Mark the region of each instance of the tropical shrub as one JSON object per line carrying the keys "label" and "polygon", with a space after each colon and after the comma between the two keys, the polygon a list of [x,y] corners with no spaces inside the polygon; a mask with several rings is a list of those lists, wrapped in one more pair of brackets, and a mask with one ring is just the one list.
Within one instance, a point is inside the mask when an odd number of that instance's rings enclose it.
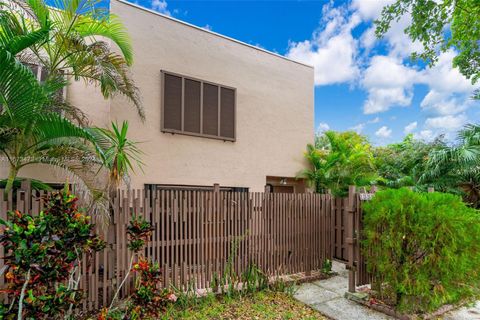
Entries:
{"label": "tropical shrub", "polygon": [[[140,216],[133,216],[127,228],[128,241],[127,248],[133,252],[130,262],[129,270],[117,290],[109,308],[103,308],[98,316],[98,320],[129,319],[135,320],[140,319],[158,319],[160,315],[166,308],[171,303],[176,301],[176,297],[172,290],[166,289],[160,289],[160,284],[162,276],[162,271],[159,264],[146,259],[140,253],[150,238],[154,229],[151,224]],[[130,276],[130,271],[137,273],[135,288],[127,303],[121,308],[115,308],[114,305],[121,289]],[[138,262],[134,262],[137,257]]]}
{"label": "tropical shrub", "polygon": [[420,182],[434,186],[436,190],[453,193],[461,194],[465,202],[471,206],[476,208],[480,208],[480,125],[466,125],[463,129],[458,132],[456,143],[450,144],[445,143],[437,145],[435,149],[431,150],[425,163],[425,170],[420,178]]}
{"label": "tropical shrub", "polygon": [[[72,79],[83,80],[88,84],[99,86],[104,97],[109,98],[116,94],[122,94],[135,105],[141,118],[145,118],[138,91],[130,74],[130,67],[133,62],[132,48],[129,37],[122,23],[105,8],[101,8],[95,0],[78,1],[68,0],[55,1],[56,9],[48,6],[46,1],[40,0],[14,1],[0,1],[0,152],[8,159],[9,173],[5,183],[5,194],[12,190],[19,171],[28,166],[42,164],[59,169],[71,177],[96,200],[104,198],[97,194],[104,186],[98,186],[95,178],[100,168],[107,168],[117,187],[120,179],[128,176],[132,161],[140,163],[136,157],[138,151],[133,143],[127,139],[127,124],[123,124],[121,130],[113,124],[113,131],[89,127],[85,114],[58,94]],[[118,53],[110,47],[109,41],[120,49]],[[41,68],[42,78],[37,80],[37,68]]]}
{"label": "tropical shrub", "polygon": [[348,185],[364,186],[368,186],[375,182],[377,178],[377,173],[375,167],[372,148],[366,137],[351,131],[342,132],[328,131],[321,136],[316,137],[315,145],[307,145],[307,150],[305,157],[310,166],[299,174],[299,177],[304,178],[316,192],[323,193],[330,189],[334,195],[345,196],[348,192]]}
{"label": "tropical shrub", "polygon": [[140,257],[139,261],[133,265],[134,272],[138,274],[135,290],[129,302],[128,315],[130,319],[157,319],[170,303],[175,302],[177,299],[176,295],[169,289],[159,289],[162,273],[159,264]]}
{"label": "tropical shrub", "polygon": [[78,211],[77,198],[67,191],[63,191],[52,195],[46,198],[46,209],[36,216],[17,211],[8,213],[8,221],[0,221],[3,228],[3,233],[0,237],[0,241],[6,252],[5,258],[7,287],[1,289],[9,298],[10,304],[2,306],[0,315],[8,319],[41,319],[67,317],[83,296],[78,287],[79,280],[76,275],[82,258],[87,258],[95,252],[103,249],[106,243],[93,232],[94,225],[90,223],[90,218]]}
{"label": "tropical shrub", "polygon": [[379,191],[372,200],[364,204],[365,215],[363,248],[367,259],[367,267],[374,277],[374,282],[379,290],[379,297],[402,311],[411,312],[428,312],[448,303],[456,303],[470,297],[478,292],[480,276],[480,215],[476,210],[466,206],[458,196],[440,193],[418,193],[404,189]]}
{"label": "tropical shrub", "polygon": [[397,188],[409,186],[413,187],[417,190],[421,190],[426,191],[428,187],[433,185],[429,182],[419,181],[425,171],[429,154],[438,147],[443,144],[443,140],[439,138],[431,142],[427,142],[415,139],[413,134],[409,134],[400,142],[374,148],[374,152],[375,164],[379,174],[378,185],[393,188]]}

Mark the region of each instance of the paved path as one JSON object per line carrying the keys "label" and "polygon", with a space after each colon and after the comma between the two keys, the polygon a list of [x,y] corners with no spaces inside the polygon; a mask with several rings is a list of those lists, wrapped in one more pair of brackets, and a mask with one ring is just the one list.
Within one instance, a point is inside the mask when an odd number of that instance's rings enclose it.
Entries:
{"label": "paved path", "polygon": [[305,283],[301,285],[295,295],[295,298],[304,303],[319,311],[323,314],[333,319],[340,320],[364,320],[362,319],[380,320],[393,319],[393,318],[360,305],[344,298],[344,294],[347,290],[348,286],[348,272],[343,264],[333,262],[333,269],[338,275],[325,280],[321,280],[310,283]]}
{"label": "paved path", "polygon": [[[361,320],[365,319],[380,320],[384,320],[395,319],[386,315],[362,306],[344,298],[344,294],[347,290],[348,286],[348,272],[343,264],[333,262],[333,269],[338,275],[325,280],[321,280],[310,283],[305,283],[300,286],[294,297],[298,300],[308,305],[329,317],[336,320]],[[443,316],[443,320],[480,320],[480,300],[476,303],[450,312]]]}

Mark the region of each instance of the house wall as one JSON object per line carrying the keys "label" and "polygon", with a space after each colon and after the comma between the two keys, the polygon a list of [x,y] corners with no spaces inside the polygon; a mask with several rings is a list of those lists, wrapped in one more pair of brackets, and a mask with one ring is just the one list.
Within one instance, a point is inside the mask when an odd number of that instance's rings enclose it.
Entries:
{"label": "house wall", "polygon": [[[142,141],[141,147],[144,151],[145,173],[136,175],[131,181],[138,186],[147,183],[201,185],[219,184],[227,186],[248,187],[256,191],[264,190],[266,176],[295,176],[304,165],[303,154],[306,144],[313,140],[313,100],[314,78],[313,68],[305,66],[170,19],[119,1],[111,1],[111,11],[123,21],[132,37],[135,58],[133,69],[135,80],[141,91],[147,119],[145,123],[141,123],[133,108],[129,108],[122,99],[112,101],[111,119],[121,121],[129,118],[131,139]],[[237,88],[237,132],[236,143],[190,136],[161,133],[161,92],[161,69]]]}
{"label": "house wall", "polygon": [[[137,169],[132,178],[132,187],[143,187],[144,183],[159,184],[209,185],[216,183],[225,186],[248,187],[253,191],[263,191],[267,176],[294,177],[304,166],[303,154],[306,144],[313,141],[314,129],[314,113],[313,104],[314,76],[313,68],[186,24],[120,1],[111,0],[111,12],[119,16],[132,38],[134,54],[133,76],[141,92],[147,120],[143,123],[138,116],[134,107],[121,97],[117,97],[110,101],[103,101],[92,88],[86,89],[82,83],[75,83],[69,90],[69,99],[75,105],[79,106],[89,114],[97,125],[107,125],[111,121],[129,120],[129,134],[131,139],[141,142],[140,147],[143,151],[144,173]],[[232,142],[161,132],[161,69],[236,88],[236,141]]]}

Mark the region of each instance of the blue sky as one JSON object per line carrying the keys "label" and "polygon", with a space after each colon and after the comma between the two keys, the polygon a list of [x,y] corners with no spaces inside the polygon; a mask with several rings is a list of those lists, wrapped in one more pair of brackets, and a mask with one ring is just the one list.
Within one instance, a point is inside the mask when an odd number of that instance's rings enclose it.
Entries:
{"label": "blue sky", "polygon": [[420,64],[413,64],[408,57],[411,52],[420,48],[418,44],[412,42],[402,33],[408,22],[406,18],[395,25],[383,40],[374,38],[372,22],[379,14],[383,6],[393,0],[303,1],[186,1],[164,0],[138,0],[133,2],[196,25],[315,66],[315,125],[318,131],[327,129],[340,130],[355,130],[367,135],[374,144],[385,144],[401,140],[409,132],[421,139],[430,140],[442,132],[450,139],[455,138],[455,131],[468,122],[475,122],[480,114],[479,103],[469,100],[474,87],[450,65],[455,52],[447,52],[442,54],[437,65],[431,70]]}

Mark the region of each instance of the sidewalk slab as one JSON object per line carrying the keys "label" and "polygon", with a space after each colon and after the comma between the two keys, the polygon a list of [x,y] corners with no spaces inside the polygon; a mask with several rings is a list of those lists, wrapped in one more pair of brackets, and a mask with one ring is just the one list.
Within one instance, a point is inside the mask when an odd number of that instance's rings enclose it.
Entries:
{"label": "sidewalk slab", "polygon": [[476,303],[451,311],[445,314],[443,317],[444,320],[480,320],[480,301],[477,301]]}
{"label": "sidewalk slab", "polygon": [[294,295],[296,299],[308,305],[322,303],[333,299],[338,298],[338,294],[334,292],[330,291],[318,286],[313,283],[306,283],[302,284]]}
{"label": "sidewalk slab", "polygon": [[294,297],[298,300],[310,306],[325,315],[333,319],[340,320],[388,320],[393,318],[355,303],[344,298],[344,294],[347,290],[348,286],[348,272],[342,264],[334,262],[332,270],[339,274],[330,278],[300,285]]}
{"label": "sidewalk slab", "polygon": [[339,276],[335,276],[333,277],[328,279],[316,281],[312,283],[327,290],[332,291],[340,295],[342,297],[347,290],[347,287],[345,287],[345,278]]}
{"label": "sidewalk slab", "polygon": [[320,312],[325,315],[333,319],[346,320],[350,319],[353,320],[389,320],[393,318],[362,306],[354,302],[348,300],[342,297],[332,300],[323,303],[313,304],[312,307]]}
{"label": "sidewalk slab", "polygon": [[[336,320],[388,320],[394,318],[346,299],[345,300],[344,295],[348,288],[348,272],[343,264],[334,261],[332,269],[338,274],[336,276],[326,279],[300,285],[294,296],[296,299],[308,305],[317,310],[326,316]],[[480,301],[449,312],[438,319],[446,320],[480,320]]]}

